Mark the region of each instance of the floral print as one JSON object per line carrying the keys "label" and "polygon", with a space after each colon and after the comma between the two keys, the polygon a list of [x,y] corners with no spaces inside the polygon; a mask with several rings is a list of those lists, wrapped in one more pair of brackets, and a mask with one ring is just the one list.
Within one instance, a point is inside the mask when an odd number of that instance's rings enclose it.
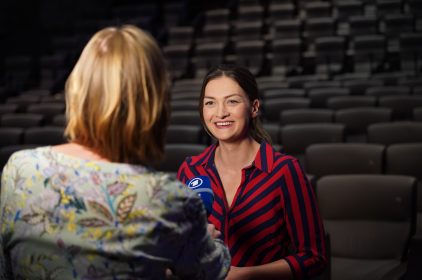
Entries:
{"label": "floral print", "polygon": [[224,279],[230,264],[230,257],[226,248],[220,240],[212,240],[207,232],[205,211],[198,196],[178,181],[167,174],[157,172],[142,166],[84,160],[56,152],[50,146],[15,153],[4,168],[2,176],[0,210],[0,250],[0,277],[23,279],[165,279],[166,270],[170,269],[181,278],[198,279]]}

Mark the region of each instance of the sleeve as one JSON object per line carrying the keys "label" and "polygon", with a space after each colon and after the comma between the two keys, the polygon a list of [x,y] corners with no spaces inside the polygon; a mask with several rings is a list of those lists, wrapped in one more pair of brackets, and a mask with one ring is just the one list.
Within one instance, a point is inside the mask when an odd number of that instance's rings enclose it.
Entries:
{"label": "sleeve", "polygon": [[7,221],[10,220],[7,215],[6,206],[7,196],[13,191],[15,179],[17,175],[16,168],[17,164],[14,163],[15,156],[12,156],[7,163],[4,168],[2,172],[0,194],[0,280],[13,279],[7,276],[10,275],[11,271],[9,266],[7,264],[9,263],[6,252],[4,251],[6,247],[6,243],[5,236],[10,235],[8,223]]}
{"label": "sleeve", "polygon": [[187,170],[189,170],[188,165],[186,159],[181,165],[178,170],[177,175],[177,179],[186,184],[187,180],[188,182],[188,177],[186,173]]}
{"label": "sleeve", "polygon": [[218,239],[212,239],[207,230],[207,220],[205,210],[199,197],[193,194],[186,202],[184,206],[184,210],[187,223],[190,224],[190,229],[185,234],[185,241],[180,250],[173,268],[174,273],[179,277],[183,279],[225,279],[230,267],[231,260],[229,251],[222,241]]}
{"label": "sleeve", "polygon": [[313,190],[297,159],[292,158],[288,160],[287,167],[284,172],[284,177],[285,187],[282,188],[283,192],[284,214],[287,225],[287,229],[293,244],[293,253],[285,258],[291,269],[295,279],[302,279],[315,276],[321,273],[327,264],[326,253],[325,234],[321,218],[319,212],[315,195]]}

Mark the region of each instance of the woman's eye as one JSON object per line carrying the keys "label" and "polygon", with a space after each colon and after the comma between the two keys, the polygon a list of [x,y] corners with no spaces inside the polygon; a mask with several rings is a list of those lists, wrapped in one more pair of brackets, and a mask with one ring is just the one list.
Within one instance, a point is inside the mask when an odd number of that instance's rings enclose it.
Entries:
{"label": "woman's eye", "polygon": [[240,102],[237,100],[232,99],[227,101],[229,102],[227,103],[232,104],[236,104]]}
{"label": "woman's eye", "polygon": [[207,101],[203,104],[206,106],[209,106],[213,104],[213,102],[211,101]]}

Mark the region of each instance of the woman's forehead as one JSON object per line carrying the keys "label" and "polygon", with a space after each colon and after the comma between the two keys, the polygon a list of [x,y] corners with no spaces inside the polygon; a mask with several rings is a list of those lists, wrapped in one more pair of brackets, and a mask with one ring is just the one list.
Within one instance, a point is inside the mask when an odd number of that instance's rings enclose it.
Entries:
{"label": "woman's forehead", "polygon": [[236,81],[231,78],[223,76],[209,81],[205,88],[205,96],[214,97],[219,97],[231,95],[235,95],[246,96],[246,94],[244,91]]}

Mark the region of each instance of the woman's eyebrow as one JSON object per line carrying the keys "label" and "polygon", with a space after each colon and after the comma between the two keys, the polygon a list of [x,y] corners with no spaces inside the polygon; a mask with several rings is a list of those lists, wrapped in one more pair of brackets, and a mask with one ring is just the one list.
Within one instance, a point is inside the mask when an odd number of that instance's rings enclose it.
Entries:
{"label": "woman's eyebrow", "polygon": [[[241,95],[236,93],[232,94],[231,94],[224,97],[224,99],[226,99],[232,97],[237,96],[241,97]],[[215,97],[205,96],[203,97],[205,98],[212,99],[216,99]]]}

